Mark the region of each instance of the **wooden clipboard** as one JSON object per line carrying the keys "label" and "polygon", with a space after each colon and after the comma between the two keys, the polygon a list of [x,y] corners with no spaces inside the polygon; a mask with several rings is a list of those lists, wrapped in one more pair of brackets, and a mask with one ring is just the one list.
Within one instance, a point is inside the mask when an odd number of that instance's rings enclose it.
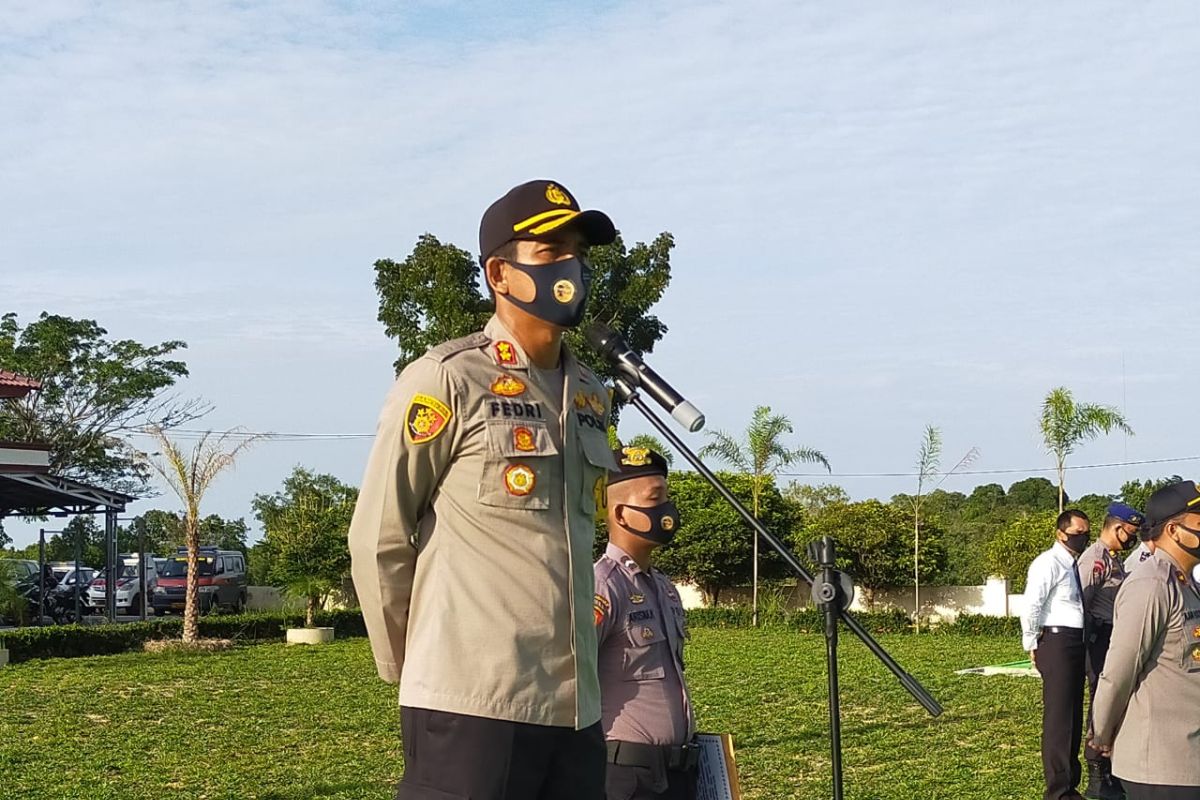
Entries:
{"label": "wooden clipboard", "polygon": [[727,734],[697,733],[695,741],[701,748],[698,770],[697,791],[697,800],[742,800],[734,754],[732,736]]}

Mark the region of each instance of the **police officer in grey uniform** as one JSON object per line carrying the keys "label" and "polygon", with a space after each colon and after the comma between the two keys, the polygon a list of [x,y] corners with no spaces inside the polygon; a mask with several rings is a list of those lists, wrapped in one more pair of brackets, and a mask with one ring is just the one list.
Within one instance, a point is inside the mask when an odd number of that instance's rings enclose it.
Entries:
{"label": "police officer in grey uniform", "polygon": [[695,796],[698,749],[693,744],[695,722],[684,671],[683,644],[687,635],[684,611],[679,595],[669,578],[651,565],[654,550],[670,542],[679,526],[678,511],[667,496],[667,464],[663,456],[646,448],[626,447],[614,453],[619,465],[608,477],[607,518],[609,541],[604,555],[595,563],[594,617],[597,629],[603,724],[608,750],[607,797],[611,800],[662,798],[689,800]]}
{"label": "police officer in grey uniform", "polygon": [[496,302],[496,313],[482,332],[437,346],[403,370],[383,407],[349,534],[353,576],[380,677],[398,685],[406,768],[396,796],[402,800],[602,799],[605,767],[592,605],[594,589],[591,559],[597,494],[614,462],[607,441],[608,395],[600,380],[562,345],[562,333],[581,321],[590,282],[587,247],[614,241],[615,227],[601,211],[583,211],[563,185],[543,179],[516,187],[486,210],[479,231],[484,272]]}
{"label": "police officer in grey uniform", "polygon": [[1095,701],[1093,747],[1111,756],[1113,772],[1121,779],[1129,800],[1200,800],[1200,591],[1189,575],[1200,562],[1200,492],[1192,480],[1169,485],[1151,495],[1145,512],[1155,546],[1154,555],[1128,577],[1116,599],[1113,635]]}
{"label": "police officer in grey uniform", "polygon": [[[1142,513],[1123,503],[1113,503],[1108,506],[1101,531],[1096,540],[1083,552],[1078,561],[1087,634],[1086,652],[1087,678],[1092,703],[1088,712],[1088,730],[1092,732],[1093,712],[1097,685],[1111,637],[1114,605],[1117,594],[1126,577],[1126,571],[1119,554],[1131,549],[1138,540],[1138,531],[1144,519]],[[1083,793],[1085,797],[1101,800],[1120,800],[1125,796],[1117,780],[1111,776],[1111,764],[1108,758],[1089,745],[1085,749],[1088,771],[1088,783]]]}

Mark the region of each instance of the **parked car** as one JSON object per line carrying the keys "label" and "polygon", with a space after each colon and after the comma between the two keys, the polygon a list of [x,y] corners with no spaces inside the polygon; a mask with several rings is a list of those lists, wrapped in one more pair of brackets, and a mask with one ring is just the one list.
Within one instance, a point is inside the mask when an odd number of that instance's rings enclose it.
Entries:
{"label": "parked car", "polygon": [[[138,556],[121,555],[122,564],[119,569],[116,591],[117,615],[139,615],[141,611],[141,601]],[[87,603],[92,613],[102,613],[106,607],[107,580],[103,571],[99,571],[88,587]],[[147,610],[151,609],[151,599],[157,586],[158,577],[153,565],[152,556],[146,556],[146,572]]]}
{"label": "parked car", "polygon": [[57,568],[54,570],[55,575],[59,577],[59,586],[62,588],[74,588],[77,582],[82,589],[86,589],[100,572],[90,567],[81,567],[77,572],[72,568],[61,570]]}
{"label": "parked car", "polygon": [[[238,551],[219,550],[215,548],[205,547],[199,549],[197,587],[201,613],[211,613],[225,607],[239,613],[245,608],[247,595],[247,579],[244,555]],[[188,558],[186,548],[180,548],[179,552],[167,559],[163,566],[153,598],[154,614],[161,616],[169,611],[183,612],[186,600],[187,562]]]}
{"label": "parked car", "polygon": [[12,586],[38,576],[38,562],[30,560],[5,558],[0,560],[0,580]]}

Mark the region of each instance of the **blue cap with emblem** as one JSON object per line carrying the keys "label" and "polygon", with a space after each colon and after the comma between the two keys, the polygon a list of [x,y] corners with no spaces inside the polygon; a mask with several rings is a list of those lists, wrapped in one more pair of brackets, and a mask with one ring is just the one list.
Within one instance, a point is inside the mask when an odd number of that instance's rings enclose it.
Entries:
{"label": "blue cap with emblem", "polygon": [[1109,505],[1106,510],[1106,515],[1130,524],[1140,526],[1143,522],[1145,518],[1141,512],[1129,505],[1119,502],[1114,502]]}

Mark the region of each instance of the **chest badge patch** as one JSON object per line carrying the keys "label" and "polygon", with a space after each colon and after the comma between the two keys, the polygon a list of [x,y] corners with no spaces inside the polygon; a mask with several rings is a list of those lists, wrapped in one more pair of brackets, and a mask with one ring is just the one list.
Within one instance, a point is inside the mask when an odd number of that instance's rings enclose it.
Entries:
{"label": "chest badge patch", "polygon": [[515,347],[511,342],[505,341],[497,341],[494,345],[494,353],[497,364],[504,366],[515,366],[519,363]]}
{"label": "chest badge patch", "polygon": [[641,633],[642,638],[646,640],[653,639],[654,637],[654,632],[651,628],[643,627]]}
{"label": "chest badge patch", "polygon": [[536,450],[536,446],[534,433],[529,427],[517,427],[513,429],[514,445],[515,449],[522,452],[532,452]]}
{"label": "chest badge patch", "polygon": [[410,444],[423,444],[433,440],[445,430],[453,415],[449,407],[435,398],[424,394],[416,394],[410,402],[406,415],[405,431]]}
{"label": "chest badge patch", "polygon": [[521,395],[525,392],[527,387],[522,381],[515,377],[510,375],[501,375],[493,381],[490,388],[493,394],[505,397],[516,397]]}
{"label": "chest badge patch", "polygon": [[644,595],[635,593],[632,593],[629,598],[631,603],[636,605],[644,603],[645,601]]}
{"label": "chest badge patch", "polygon": [[536,473],[527,465],[518,463],[510,466],[506,469],[503,476],[506,489],[509,493],[515,496],[526,496],[533,492],[536,482]]}

